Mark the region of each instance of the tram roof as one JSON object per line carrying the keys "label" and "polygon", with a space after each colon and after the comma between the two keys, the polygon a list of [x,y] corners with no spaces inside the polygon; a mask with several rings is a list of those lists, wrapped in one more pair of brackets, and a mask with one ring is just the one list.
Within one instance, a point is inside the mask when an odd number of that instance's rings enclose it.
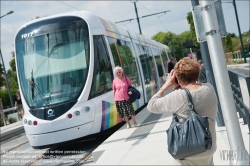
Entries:
{"label": "tram roof", "polygon": [[53,15],[52,16],[44,17],[30,21],[24,24],[23,25],[19,30],[29,25],[30,24],[45,20],[54,19],[52,18],[67,16],[74,16],[83,18],[86,21],[90,28],[94,35],[95,34],[105,34],[112,37],[116,37],[121,39],[125,39],[129,37],[129,36],[133,39],[140,43],[145,45],[146,43],[150,45],[153,45],[159,47],[168,48],[167,46],[150,39],[129,29],[129,28],[119,25],[116,24],[111,21],[104,19],[88,11],[72,11],[74,12],[70,12]]}

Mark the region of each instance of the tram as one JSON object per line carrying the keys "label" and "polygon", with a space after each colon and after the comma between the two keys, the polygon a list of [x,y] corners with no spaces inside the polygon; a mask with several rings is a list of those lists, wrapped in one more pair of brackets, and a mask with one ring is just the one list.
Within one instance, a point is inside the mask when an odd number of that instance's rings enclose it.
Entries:
{"label": "tram", "polygon": [[18,31],[15,38],[16,65],[21,96],[25,113],[23,119],[24,129],[30,144],[35,149],[41,149],[81,138],[103,132],[122,122],[116,110],[112,89],[112,81],[115,76],[113,70],[115,66],[122,66],[124,70],[125,75],[129,77],[134,85],[141,93],[141,98],[133,102],[133,106],[136,110],[146,104],[151,97],[159,88],[166,79],[167,63],[171,55],[170,49],[165,45],[149,39],[124,27],[103,19],[87,11],[76,11],[33,20],[24,24]]}

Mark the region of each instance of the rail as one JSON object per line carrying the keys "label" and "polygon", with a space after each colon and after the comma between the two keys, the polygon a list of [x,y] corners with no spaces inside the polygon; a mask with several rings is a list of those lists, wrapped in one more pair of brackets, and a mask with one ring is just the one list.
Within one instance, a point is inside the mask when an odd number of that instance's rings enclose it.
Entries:
{"label": "rail", "polygon": [[231,84],[231,86],[233,94],[236,107],[238,113],[240,118],[243,118],[243,122],[244,126],[246,123],[248,126],[249,132],[250,130],[250,118],[249,114],[250,110],[249,102],[250,90],[250,76],[243,74],[231,69],[228,69],[229,76]]}
{"label": "rail", "polygon": [[[0,113],[3,120],[4,126],[6,126],[6,124],[5,113],[8,112],[15,110],[16,110],[16,107],[12,107],[7,109],[3,109],[2,102],[0,102]],[[1,99],[0,98],[0,100],[1,100]],[[17,118],[17,120],[18,120],[18,119]]]}

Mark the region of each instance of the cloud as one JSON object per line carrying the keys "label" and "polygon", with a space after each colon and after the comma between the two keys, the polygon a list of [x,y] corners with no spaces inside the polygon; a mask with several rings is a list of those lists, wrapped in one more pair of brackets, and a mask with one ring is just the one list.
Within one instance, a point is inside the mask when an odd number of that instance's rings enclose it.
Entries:
{"label": "cloud", "polygon": [[[136,18],[134,7],[134,4],[129,1],[56,1],[1,1],[1,16],[12,10],[15,12],[1,19],[1,47],[7,70],[9,67],[10,53],[13,49],[14,38],[16,33],[23,24],[36,18],[36,16],[50,16],[56,14],[79,10],[87,10],[100,17],[114,22],[132,18]],[[168,0],[162,1],[143,1],[139,0],[136,4],[138,11],[139,17],[163,11],[172,10],[158,18],[155,16],[148,17],[140,19],[142,32],[146,37],[150,38],[161,30],[163,32],[168,31],[178,34],[190,29],[186,19],[187,13],[191,11],[191,1],[172,1]],[[249,17],[249,2],[243,1],[236,1],[240,25],[242,33],[247,31],[249,28]],[[228,32],[238,34],[236,20],[232,4],[223,3],[224,16]],[[136,20],[124,23],[126,27],[138,33],[138,24]]]}

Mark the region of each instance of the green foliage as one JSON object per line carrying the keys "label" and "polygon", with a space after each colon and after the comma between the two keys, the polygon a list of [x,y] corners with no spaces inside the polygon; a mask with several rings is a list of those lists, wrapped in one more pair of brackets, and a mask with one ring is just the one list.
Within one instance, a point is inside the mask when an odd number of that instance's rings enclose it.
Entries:
{"label": "green foliage", "polygon": [[[10,100],[9,97],[8,91],[6,88],[5,90],[1,90],[0,93],[0,98],[2,99],[3,107],[6,108],[7,106],[11,106]],[[13,98],[13,105],[16,97],[15,96],[16,90],[11,90],[12,100]]]}
{"label": "green foliage", "polygon": [[0,123],[0,127],[3,127],[4,126],[4,122],[1,118]]}
{"label": "green foliage", "polygon": [[228,33],[225,39],[225,42],[226,48],[228,52],[232,52],[233,50],[233,45],[231,37],[230,33],[229,35]]}
{"label": "green foliage", "polygon": [[[178,35],[171,32],[172,36],[172,40],[174,47],[175,53],[177,60],[181,59],[182,58],[182,54],[180,44],[191,41],[192,39],[192,35],[191,31],[186,31]],[[169,46],[169,47],[172,51],[172,45],[170,39],[170,32],[165,32],[167,33],[161,32],[158,33],[152,37],[152,39],[159,42]],[[187,56],[188,53],[190,53],[190,49],[187,49],[183,48],[184,54],[184,56]]]}
{"label": "green foliage", "polygon": [[11,124],[17,122],[17,119],[15,118],[9,118],[8,120],[9,124]]}
{"label": "green foliage", "polygon": [[4,71],[2,63],[0,63],[0,87],[1,87],[6,85],[5,80],[3,77],[4,73]]}
{"label": "green foliage", "polygon": [[192,41],[194,45],[198,47],[199,45],[199,43],[197,41],[195,29],[193,18],[192,14],[190,11],[187,16],[187,20],[190,26],[190,34],[191,32],[190,36],[190,40],[188,41]]}
{"label": "green foliage", "polygon": [[232,37],[237,37],[235,33],[229,33],[226,35],[230,35]]}
{"label": "green foliage", "polygon": [[13,51],[10,53],[12,54],[12,58],[13,58],[9,63],[12,71],[15,72],[16,72],[15,58],[15,52]]}

